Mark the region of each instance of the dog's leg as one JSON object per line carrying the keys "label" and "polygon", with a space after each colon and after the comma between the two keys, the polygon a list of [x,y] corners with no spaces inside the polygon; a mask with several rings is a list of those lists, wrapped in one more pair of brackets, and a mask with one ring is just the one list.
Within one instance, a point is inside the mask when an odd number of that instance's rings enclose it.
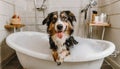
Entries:
{"label": "dog's leg", "polygon": [[66,58],[70,53],[68,50],[64,49],[59,53],[59,61],[57,62],[62,63],[64,62],[64,58]]}
{"label": "dog's leg", "polygon": [[53,50],[52,55],[55,62],[58,60],[59,60],[58,53],[58,52]]}
{"label": "dog's leg", "polygon": [[78,42],[73,38],[75,37],[71,36],[70,39],[71,40],[73,44],[78,44]]}
{"label": "dog's leg", "polygon": [[62,57],[63,58],[64,58],[69,55],[70,55],[70,51],[66,50],[64,50],[60,53]]}
{"label": "dog's leg", "polygon": [[62,60],[59,56],[58,52],[57,51],[53,51],[52,54],[53,57],[55,62],[58,64],[56,65],[61,65],[61,60]]}
{"label": "dog's leg", "polygon": [[69,55],[70,52],[67,50],[62,50],[61,52],[55,51],[53,49],[52,55],[54,59],[54,60],[57,64],[58,65],[62,65],[60,64],[64,62],[64,58]]}
{"label": "dog's leg", "polygon": [[57,50],[58,47],[57,47],[51,37],[49,37],[49,39],[50,49],[55,50]]}

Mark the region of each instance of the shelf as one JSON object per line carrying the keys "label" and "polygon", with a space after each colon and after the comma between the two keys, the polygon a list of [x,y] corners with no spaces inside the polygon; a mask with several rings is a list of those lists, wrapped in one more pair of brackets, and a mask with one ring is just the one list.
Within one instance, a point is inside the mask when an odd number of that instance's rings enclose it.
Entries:
{"label": "shelf", "polygon": [[103,26],[110,27],[111,25],[112,24],[104,23],[91,23],[88,25],[93,26]]}
{"label": "shelf", "polygon": [[23,24],[14,24],[12,25],[5,25],[4,27],[7,29],[19,28],[26,26]]}

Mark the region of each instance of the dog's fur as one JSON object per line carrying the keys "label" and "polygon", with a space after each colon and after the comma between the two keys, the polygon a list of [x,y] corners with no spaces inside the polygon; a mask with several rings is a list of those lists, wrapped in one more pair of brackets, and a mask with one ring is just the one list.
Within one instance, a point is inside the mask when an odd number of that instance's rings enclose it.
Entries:
{"label": "dog's fur", "polygon": [[52,53],[54,60],[59,66],[64,60],[64,58],[70,54],[69,48],[72,46],[75,46],[73,45],[78,43],[74,38],[72,35],[73,31],[74,33],[73,26],[73,22],[77,20],[76,19],[74,15],[74,14],[69,11],[63,11],[59,13],[60,12],[54,11],[56,12],[49,13],[47,17],[43,20],[43,25],[46,24],[47,26],[47,31],[49,35],[50,50],[51,48],[53,52]]}

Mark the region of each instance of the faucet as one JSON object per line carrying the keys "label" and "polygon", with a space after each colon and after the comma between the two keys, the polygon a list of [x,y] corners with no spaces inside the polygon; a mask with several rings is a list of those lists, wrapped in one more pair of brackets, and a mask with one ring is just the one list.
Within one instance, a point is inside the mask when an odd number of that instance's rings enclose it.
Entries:
{"label": "faucet", "polygon": [[46,0],[43,0],[43,2],[41,6],[37,8],[35,8],[39,11],[43,11],[47,9],[47,6],[45,4]]}

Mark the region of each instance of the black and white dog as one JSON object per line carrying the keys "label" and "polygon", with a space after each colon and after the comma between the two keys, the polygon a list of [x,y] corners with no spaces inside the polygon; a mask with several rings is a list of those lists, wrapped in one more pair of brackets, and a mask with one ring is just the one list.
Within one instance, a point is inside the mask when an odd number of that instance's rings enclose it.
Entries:
{"label": "black and white dog", "polygon": [[72,34],[74,31],[73,26],[73,22],[77,20],[76,19],[74,15],[74,14],[69,11],[64,11],[60,12],[54,11],[56,12],[49,13],[47,17],[43,20],[43,25],[46,24],[47,26],[47,32],[49,35],[49,39],[50,47],[52,50],[52,55],[54,59],[55,63],[56,61],[58,65],[62,65],[61,64],[64,60],[64,58],[70,54],[69,48],[72,46],[74,46],[74,44],[78,44],[78,43],[74,38],[72,35]]}

